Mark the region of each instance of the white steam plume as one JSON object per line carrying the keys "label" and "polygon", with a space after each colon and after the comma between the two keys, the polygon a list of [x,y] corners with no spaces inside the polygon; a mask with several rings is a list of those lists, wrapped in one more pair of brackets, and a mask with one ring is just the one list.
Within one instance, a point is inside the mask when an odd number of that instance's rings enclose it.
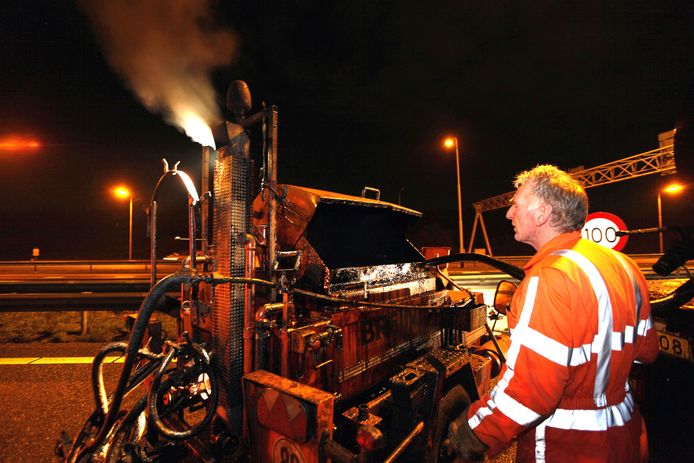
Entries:
{"label": "white steam plume", "polygon": [[222,120],[215,98],[215,92],[210,79],[210,73],[212,69],[230,64],[234,56],[236,38],[231,32],[215,26],[207,0],[79,0],[80,4],[90,19],[103,45],[106,56],[112,67],[121,75],[147,108],[151,111],[161,113],[166,120],[184,131],[191,139],[205,146],[215,146],[210,126]]}

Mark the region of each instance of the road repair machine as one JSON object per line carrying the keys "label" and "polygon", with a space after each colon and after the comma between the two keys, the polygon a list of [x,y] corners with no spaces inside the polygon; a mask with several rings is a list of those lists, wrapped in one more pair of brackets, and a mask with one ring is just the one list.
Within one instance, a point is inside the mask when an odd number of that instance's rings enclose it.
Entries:
{"label": "road repair machine", "polygon": [[[486,322],[488,309],[480,295],[455,286],[433,261],[426,261],[405,237],[420,216],[418,212],[379,200],[379,191],[367,187],[359,197],[277,183],[277,108],[268,106],[253,114],[247,85],[239,80],[231,84],[226,104],[236,117],[213,131],[219,150],[207,152],[202,187],[206,193],[199,197],[190,178],[180,170],[166,166],[151,203],[151,260],[156,263],[156,209],[159,186],[168,177],[178,177],[188,190],[189,254],[180,271],[159,279],[153,269],[152,288],[140,308],[128,342],[108,344],[95,357],[91,373],[96,407],[77,436],[65,446],[65,462],[246,461],[280,463],[398,461],[453,461],[443,446],[449,422],[488,389],[505,358]],[[150,337],[151,316],[157,309],[177,314],[179,327],[178,339],[155,349],[158,340]],[[118,380],[107,393],[103,371],[104,358],[119,353],[126,355]],[[481,255],[480,259],[516,276],[523,276],[515,268]],[[262,147],[256,155],[250,145]]]}

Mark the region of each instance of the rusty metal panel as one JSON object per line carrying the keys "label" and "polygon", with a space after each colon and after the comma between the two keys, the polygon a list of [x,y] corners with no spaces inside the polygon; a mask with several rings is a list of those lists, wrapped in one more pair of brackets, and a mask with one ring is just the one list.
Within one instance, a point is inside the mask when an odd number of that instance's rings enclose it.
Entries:
{"label": "rusty metal panel", "polygon": [[421,310],[367,308],[358,308],[343,311],[333,316],[332,323],[342,329],[342,349],[341,356],[338,360],[337,383],[337,391],[347,398],[351,397],[388,378],[397,367],[430,349],[441,345],[441,334],[438,317],[426,309]]}
{"label": "rusty metal panel", "polygon": [[[332,438],[335,397],[329,393],[265,371],[258,370],[243,377],[245,402],[247,413],[250,444],[253,454],[253,461],[262,462],[274,462],[287,461],[307,463],[319,463],[319,445],[324,434]],[[266,412],[272,412],[271,419],[264,419]]]}
{"label": "rusty metal panel", "polygon": [[480,397],[491,389],[491,372],[492,364],[491,359],[472,354],[470,357],[471,364],[477,390]]}

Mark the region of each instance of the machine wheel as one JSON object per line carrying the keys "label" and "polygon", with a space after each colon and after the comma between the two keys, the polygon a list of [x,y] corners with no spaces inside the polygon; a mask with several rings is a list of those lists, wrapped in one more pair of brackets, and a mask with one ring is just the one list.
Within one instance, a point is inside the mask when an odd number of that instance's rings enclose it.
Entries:
{"label": "machine wheel", "polygon": [[443,398],[439,403],[438,412],[435,421],[435,425],[431,448],[426,460],[427,463],[448,463],[460,461],[456,455],[449,455],[443,443],[447,437],[449,424],[456,418],[469,406],[471,402],[467,393],[463,387],[458,385],[453,387]]}

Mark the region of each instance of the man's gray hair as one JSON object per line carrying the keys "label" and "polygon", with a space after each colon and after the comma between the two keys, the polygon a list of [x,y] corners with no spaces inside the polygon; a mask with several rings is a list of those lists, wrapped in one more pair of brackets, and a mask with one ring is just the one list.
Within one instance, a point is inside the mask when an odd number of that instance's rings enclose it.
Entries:
{"label": "man's gray hair", "polygon": [[577,180],[567,173],[552,165],[540,165],[532,169],[519,173],[514,181],[514,186],[517,190],[524,184],[528,184],[535,196],[552,206],[552,214],[550,224],[562,232],[574,231],[582,228],[585,222],[588,211],[588,198],[584,188]]}

